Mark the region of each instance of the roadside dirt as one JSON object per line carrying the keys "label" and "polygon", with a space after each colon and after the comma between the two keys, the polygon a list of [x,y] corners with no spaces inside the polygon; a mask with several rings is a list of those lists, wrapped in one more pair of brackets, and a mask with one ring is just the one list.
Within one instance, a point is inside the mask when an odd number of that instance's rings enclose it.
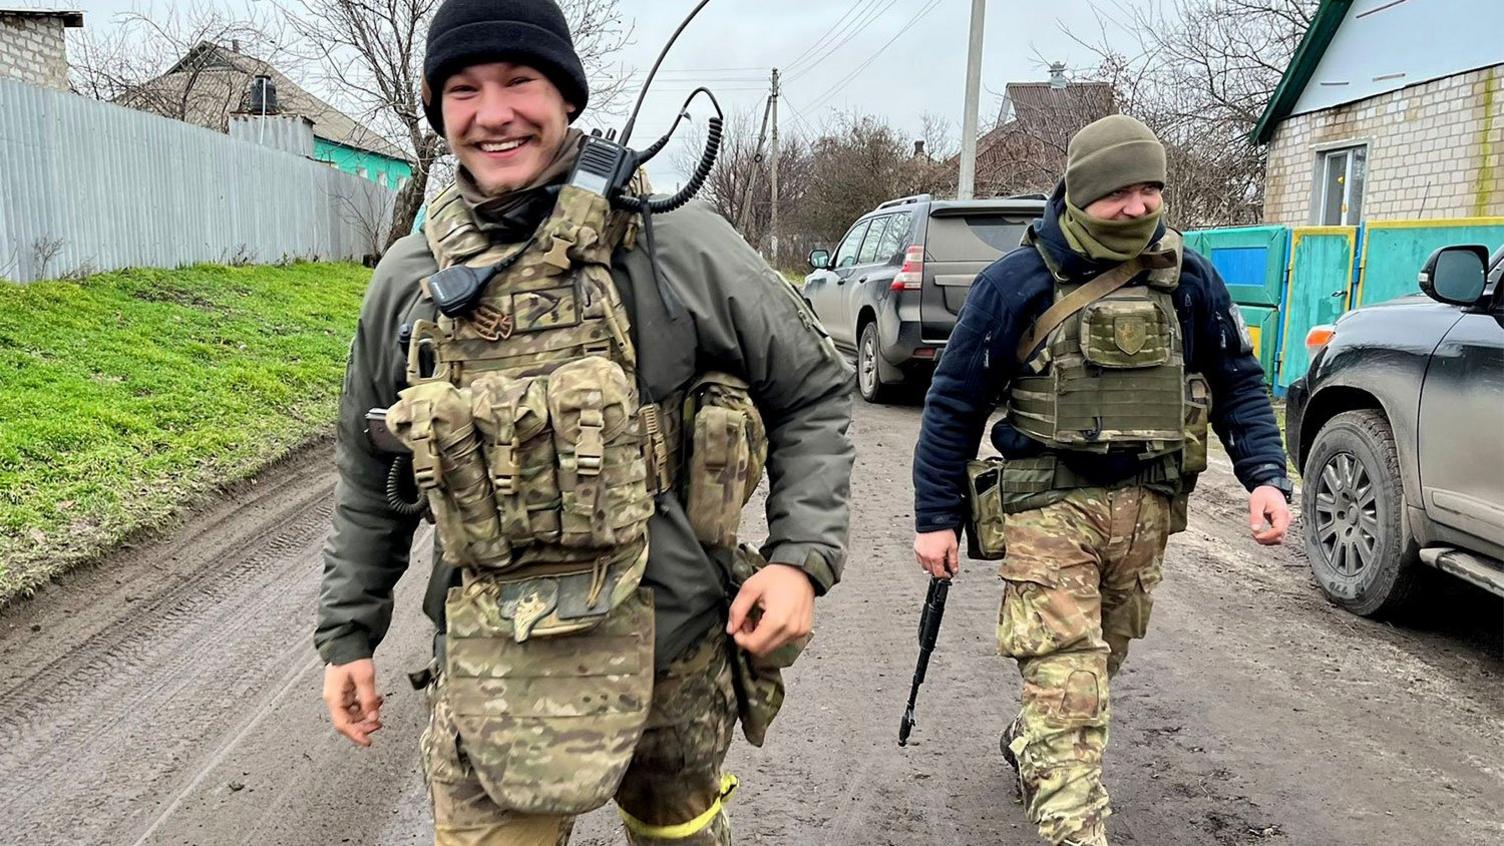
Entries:
{"label": "roadside dirt", "polygon": [[[172,538],[128,550],[3,611],[0,625],[0,841],[31,844],[413,844],[431,842],[415,742],[425,715],[401,673],[425,663],[431,631],[417,608],[430,562],[426,535],[420,536],[412,570],[399,586],[393,630],[379,652],[386,727],[371,750],[356,750],[331,732],[319,698],[321,668],[309,642],[334,479],[328,448],[320,446],[194,514]],[[1285,844],[1340,846],[1504,843],[1504,679],[1499,600],[1444,582],[1429,613],[1397,625],[1361,620],[1327,605],[1312,585],[1299,548],[1263,549],[1247,538],[1244,498],[1224,463],[1204,477],[1190,530],[1172,540],[1149,639],[1137,645],[1113,691],[1114,722],[1106,772],[1117,812],[1110,824],[1115,844]],[[791,677],[788,703],[764,749],[735,745],[727,767],[743,779],[731,813],[739,842],[773,844],[1018,844],[1037,843],[1014,796],[996,739],[1015,708],[1018,673],[993,650],[998,583],[987,565],[969,561],[954,587],[909,749],[898,748],[896,734],[916,655],[915,625],[926,579],[911,562],[910,459],[919,409],[859,405],[852,433],[859,445],[851,558],[844,583],[817,605],[817,637]],[[621,843],[609,807],[582,818],[575,844]]]}

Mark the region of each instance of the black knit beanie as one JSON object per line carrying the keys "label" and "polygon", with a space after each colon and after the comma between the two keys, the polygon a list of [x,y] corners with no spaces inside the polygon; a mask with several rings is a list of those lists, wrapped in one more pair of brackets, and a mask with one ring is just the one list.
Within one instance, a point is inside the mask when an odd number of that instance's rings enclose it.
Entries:
{"label": "black knit beanie", "polygon": [[586,108],[589,88],[581,61],[575,51],[566,19],[554,0],[444,0],[435,14],[428,32],[424,65],[423,105],[427,118],[436,131],[443,135],[441,100],[443,86],[448,77],[470,65],[502,61],[528,65],[546,76],[576,110],[570,116],[570,122]]}

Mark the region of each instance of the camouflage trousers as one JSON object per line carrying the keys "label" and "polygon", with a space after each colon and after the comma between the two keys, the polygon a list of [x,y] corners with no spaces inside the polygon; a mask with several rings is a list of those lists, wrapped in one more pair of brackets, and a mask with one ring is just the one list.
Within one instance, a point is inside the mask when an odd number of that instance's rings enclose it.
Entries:
{"label": "camouflage trousers", "polygon": [[[645,730],[614,798],[625,821],[627,842],[636,846],[728,846],[731,842],[730,827],[724,813],[713,813],[707,825],[684,825],[700,821],[727,794],[720,767],[730,744],[737,714],[725,635],[717,628],[655,676],[651,706]],[[456,730],[444,696],[442,677],[430,689],[431,718],[422,740],[424,766],[434,817],[436,846],[562,846],[568,842],[574,825],[574,817],[520,814],[500,807],[489,797],[466,760],[465,739]],[[686,835],[683,828],[698,828]]]}
{"label": "camouflage trousers", "polygon": [[1023,681],[1021,709],[1009,735],[1030,819],[1049,842],[1105,843],[1105,819],[1111,812],[1101,770],[1110,717],[1109,682],[1127,655],[1130,641],[1145,635],[1152,606],[1151,591],[1159,582],[1170,517],[1170,499],[1159,493],[1133,487],[1120,489],[1080,488],[1050,506],[1006,516],[1007,555],[999,571],[1004,581],[998,628],[999,652],[1017,660]]}

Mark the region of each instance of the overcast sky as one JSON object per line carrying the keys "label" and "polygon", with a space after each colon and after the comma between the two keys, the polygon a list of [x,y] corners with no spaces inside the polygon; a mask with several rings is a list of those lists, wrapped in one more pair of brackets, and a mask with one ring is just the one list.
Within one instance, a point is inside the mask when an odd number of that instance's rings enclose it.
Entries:
{"label": "overcast sky", "polygon": [[[949,120],[957,139],[962,121],[971,0],[712,0],[675,44],[650,92],[632,139],[641,147],[666,130],[682,100],[697,83],[712,88],[727,113],[742,109],[761,113],[771,69],[778,66],[784,77],[779,121],[784,128],[813,133],[843,111],[877,115],[907,135],[917,136],[925,112]],[[1088,52],[1071,41],[1062,28],[1094,37],[1099,27],[1090,1],[992,2],[987,3],[979,121],[984,129],[996,119],[999,93],[1007,82],[1047,80],[1049,60],[1080,66],[1092,63]],[[675,27],[694,6],[693,0],[619,0],[622,13],[633,28],[633,43],[621,53],[620,62],[640,80]],[[141,6],[139,0],[84,0],[67,5],[84,11],[86,28],[111,28],[115,14]],[[668,153],[649,169],[659,190],[668,188],[680,178]],[[625,119],[586,115],[586,122],[619,126]],[[1124,3],[1139,5],[1153,0],[1099,0],[1109,11]],[[257,0],[211,0],[231,11]],[[697,123],[710,113],[705,106],[691,108]],[[61,3],[22,2],[17,5],[58,7]]]}

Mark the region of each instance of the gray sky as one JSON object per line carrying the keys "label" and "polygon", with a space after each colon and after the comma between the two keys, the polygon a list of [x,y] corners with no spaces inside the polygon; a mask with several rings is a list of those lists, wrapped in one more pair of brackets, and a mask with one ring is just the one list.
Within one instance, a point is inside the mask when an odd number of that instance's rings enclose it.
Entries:
{"label": "gray sky", "polygon": [[[634,146],[642,146],[666,130],[686,94],[698,83],[713,89],[726,112],[754,109],[760,118],[771,68],[780,67],[784,79],[779,121],[785,130],[813,133],[839,113],[852,111],[879,116],[904,133],[916,137],[926,112],[949,121],[956,139],[962,122],[970,0],[712,0],[682,35],[659,72],[634,131]],[[991,1],[987,6],[979,125],[985,128],[996,118],[999,93],[1007,82],[1047,79],[1046,61],[1062,61],[1072,66],[1090,64],[1091,56],[1062,32],[1062,26],[1090,36],[1098,32],[1090,0],[1056,0],[1052,3]],[[634,27],[633,42],[619,57],[626,71],[645,76],[662,45],[694,4],[693,0],[620,0],[621,11]],[[83,0],[66,6],[83,9],[87,29],[111,28],[113,15],[140,5],[139,0]],[[679,181],[671,148],[649,168],[660,191]],[[626,118],[586,115],[585,125],[619,126]],[[706,105],[696,105],[691,112],[698,124],[711,113]],[[211,0],[231,10],[254,0]],[[22,1],[19,5],[66,5]],[[1137,6],[1150,0],[1128,0]]]}

